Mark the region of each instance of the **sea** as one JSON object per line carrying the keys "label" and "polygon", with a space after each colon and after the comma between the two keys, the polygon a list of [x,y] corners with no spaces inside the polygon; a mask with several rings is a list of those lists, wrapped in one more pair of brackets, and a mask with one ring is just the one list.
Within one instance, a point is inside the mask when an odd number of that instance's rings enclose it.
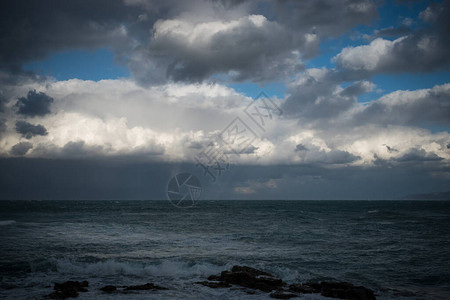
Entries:
{"label": "sea", "polygon": [[[79,299],[271,299],[268,293],[260,292],[249,294],[239,287],[214,289],[194,283],[237,265],[245,265],[274,274],[288,283],[329,280],[345,281],[374,290],[378,299],[450,299],[450,201],[197,201],[193,207],[179,208],[166,201],[0,201],[0,299],[42,299],[53,291],[53,283],[71,280],[89,280],[88,292],[79,294]],[[169,288],[169,290],[106,294],[98,289],[107,285],[123,286],[149,283]],[[331,299],[315,294],[307,294],[295,299]]]}

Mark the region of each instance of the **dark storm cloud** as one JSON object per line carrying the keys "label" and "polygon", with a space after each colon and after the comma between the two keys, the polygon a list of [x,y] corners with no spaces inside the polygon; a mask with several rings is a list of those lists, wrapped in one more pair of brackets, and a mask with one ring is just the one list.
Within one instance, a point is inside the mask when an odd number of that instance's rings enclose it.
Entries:
{"label": "dark storm cloud", "polygon": [[328,151],[320,150],[317,146],[311,145],[307,148],[304,145],[300,144],[297,145],[295,150],[302,159],[303,163],[320,166],[330,164],[332,165],[347,164],[351,163],[360,159],[361,157],[352,154],[346,151],[338,150],[334,150]]}
{"label": "dark storm cloud", "polygon": [[6,119],[0,119],[0,136],[1,138],[1,134],[5,131],[6,131],[7,126],[6,125]]}
{"label": "dark storm cloud", "polygon": [[74,1],[66,1],[50,0],[36,1],[19,0],[15,1],[2,1],[0,5],[0,18],[1,22],[0,31],[1,42],[0,59],[0,67],[12,70],[19,70],[23,63],[44,58],[52,52],[76,48],[90,48],[115,44],[121,37],[117,29],[122,22],[130,19],[130,12],[121,0],[110,0],[90,1],[86,0]]}
{"label": "dark storm cloud", "polygon": [[[141,49],[141,56],[137,57],[130,65],[135,74],[139,74],[139,79],[145,81],[154,80],[154,69],[142,70],[142,61],[155,64],[161,68],[161,72],[168,78],[178,81],[201,81],[215,74],[228,74],[233,80],[240,81],[246,80],[265,81],[281,78],[294,74],[303,68],[299,55],[291,52],[296,48],[308,47],[305,37],[297,37],[275,22],[271,22],[260,15],[246,16],[230,22],[222,21],[198,23],[184,20],[178,20],[162,21],[155,24],[155,33],[148,50]],[[211,30],[218,30],[212,34],[207,33]]]}
{"label": "dark storm cloud", "polygon": [[299,152],[299,156],[302,157],[303,161],[307,163],[314,164],[346,164],[351,163],[357,160],[361,159],[361,157],[352,154],[346,151],[338,150],[332,150],[328,152],[321,150],[313,145],[307,147],[302,144],[297,144],[294,152]]}
{"label": "dark storm cloud", "polygon": [[21,134],[21,135],[27,139],[30,139],[34,136],[38,135],[43,136],[47,135],[48,133],[45,127],[39,124],[38,125],[34,125],[25,121],[17,121],[15,127],[16,125],[16,131]]}
{"label": "dark storm cloud", "polygon": [[50,113],[50,105],[53,103],[54,99],[42,92],[37,93],[34,89],[33,91],[29,91],[26,97],[22,97],[18,99],[17,103],[15,105],[18,109],[18,113],[24,115],[32,117],[37,116],[43,116]]}
{"label": "dark storm cloud", "polygon": [[33,148],[33,145],[29,142],[21,142],[19,143],[18,143],[11,148],[11,154],[17,156],[22,156],[26,154],[29,150]]}
{"label": "dark storm cloud", "polygon": [[302,144],[297,144],[299,145],[296,145],[295,151],[306,151],[308,150],[307,147]]}
{"label": "dark storm cloud", "polygon": [[326,154],[326,158],[322,161],[325,163],[336,164],[344,164],[353,162],[360,159],[361,157],[352,154],[346,151],[338,150],[332,150]]}
{"label": "dark storm cloud", "polygon": [[[137,49],[129,65],[136,78],[142,82],[163,81],[169,78],[176,81],[201,81],[217,74],[224,74],[235,81],[253,81],[260,82],[285,79],[303,69],[300,58],[309,58],[318,54],[320,38],[339,35],[357,24],[370,22],[377,14],[375,4],[370,1],[333,1],[329,0],[315,1],[238,1],[224,7],[235,9],[235,16],[232,20],[228,12],[222,11],[216,7],[213,10],[215,14],[215,24],[211,23],[211,17],[197,13],[195,22],[191,19],[175,18],[166,23],[162,19],[153,26],[154,35],[148,48]],[[203,33],[214,32],[212,36],[203,35],[203,38],[196,38],[196,31]],[[167,77],[159,79],[155,74],[156,70]],[[263,22],[251,22],[262,16],[266,17]],[[216,32],[217,23],[221,23],[222,29]],[[230,22],[239,22],[237,27],[230,26]]]}
{"label": "dark storm cloud", "polygon": [[413,148],[403,155],[397,158],[393,159],[394,160],[400,162],[420,162],[439,161],[444,159],[440,157],[434,153],[428,153],[425,151],[426,150]]}
{"label": "dark storm cloud", "polygon": [[[202,199],[347,199],[393,199],[409,193],[420,193],[433,191],[448,190],[448,181],[443,177],[436,177],[424,172],[414,164],[410,164],[405,167],[385,166],[370,168],[349,167],[345,168],[323,168],[305,165],[299,166],[280,165],[268,168],[264,166],[234,166],[213,184],[204,176],[203,172],[192,164],[141,163],[115,160],[72,160],[11,158],[0,160],[0,199],[114,199],[121,200],[140,199],[144,200],[155,199],[166,200],[167,184],[170,178],[179,172],[190,172],[200,179],[203,189]],[[243,194],[235,188],[249,182],[272,182],[271,189],[263,185],[252,194]],[[198,206],[203,205],[199,201]]]}
{"label": "dark storm cloud", "polygon": [[1,93],[0,96],[0,113],[1,113],[5,111],[5,107],[4,103],[6,103],[6,99]]}
{"label": "dark storm cloud", "polygon": [[408,34],[394,41],[379,39],[374,40],[368,45],[345,48],[335,58],[335,62],[339,68],[348,72],[355,78],[364,78],[377,73],[427,72],[449,69],[450,63],[450,57],[447,52],[450,46],[450,39],[448,33],[448,28],[450,28],[450,1],[444,1],[441,3],[433,3],[427,9],[420,13],[419,17],[429,25]]}
{"label": "dark storm cloud", "polygon": [[[263,81],[287,77],[302,68],[300,57],[311,57],[317,54],[319,38],[339,35],[357,24],[369,22],[377,13],[374,3],[370,1],[330,0],[312,1],[280,1],[274,2],[261,0],[235,1],[237,0],[147,1],[135,0],[63,1],[52,0],[34,1],[19,0],[0,3],[0,19],[2,23],[0,30],[0,68],[16,72],[20,71],[24,63],[42,59],[55,52],[73,49],[90,49],[107,46],[114,51],[116,59],[129,66],[134,77],[141,83],[163,82],[168,79],[179,81],[201,81],[215,74],[225,74],[238,81],[248,80]],[[225,24],[253,15],[265,15],[269,20],[262,26],[253,26],[248,22],[243,22],[236,28],[219,32],[209,39],[207,45],[190,44],[173,36],[154,36],[156,21],[179,20],[189,14],[195,17],[188,19],[194,25],[209,21],[221,22]]]}
{"label": "dark storm cloud", "polygon": [[360,95],[372,91],[375,85],[367,81],[356,81],[342,90],[341,84],[349,79],[345,73],[335,69],[328,70],[324,69],[309,69],[300,75],[297,81],[288,86],[288,97],[282,107],[288,117],[299,117],[310,120],[327,119],[337,121],[337,118],[346,112],[345,119],[340,120],[347,125],[382,124],[421,125],[425,122],[439,124],[450,124],[450,84],[438,85],[430,89],[410,91],[396,91],[385,95],[362,106],[357,104],[357,100]]}
{"label": "dark storm cloud", "polygon": [[270,6],[273,6],[274,12],[273,18],[286,25],[293,30],[314,33],[320,36],[337,36],[358,24],[366,24],[371,22],[378,14],[374,1],[344,0],[339,1],[331,0],[302,1],[292,0],[280,0],[273,2],[268,2]]}
{"label": "dark storm cloud", "polygon": [[313,70],[309,69],[299,77],[299,83],[295,83],[288,87],[289,95],[282,108],[288,116],[300,116],[309,119],[331,118],[336,116],[354,106],[359,95],[371,91],[374,85],[366,81],[360,81],[354,82],[343,90],[339,87],[344,80],[342,74],[335,70]]}
{"label": "dark storm cloud", "polygon": [[166,189],[168,180],[174,175],[177,169],[184,169],[183,165],[141,163],[115,160],[111,161],[97,160],[69,160],[47,159],[33,159],[16,158],[12,159],[0,159],[0,199],[56,199],[60,200],[89,199],[145,200],[154,199],[166,199]]}

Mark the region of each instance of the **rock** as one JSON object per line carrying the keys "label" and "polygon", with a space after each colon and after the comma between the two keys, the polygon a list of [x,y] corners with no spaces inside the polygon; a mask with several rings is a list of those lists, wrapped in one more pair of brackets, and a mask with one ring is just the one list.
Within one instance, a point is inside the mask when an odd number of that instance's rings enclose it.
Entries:
{"label": "rock", "polygon": [[148,283],[141,285],[127,286],[126,285],[125,290],[161,290],[167,290],[167,288],[155,285],[152,283]]}
{"label": "rock", "polygon": [[360,286],[354,286],[353,284],[345,282],[321,282],[320,287],[321,285],[321,295],[328,297],[343,299],[358,300],[375,300],[376,298],[373,291],[364,287]]}
{"label": "rock", "polygon": [[212,275],[207,278],[207,279],[211,281],[220,281],[221,279],[221,277],[216,275]]}
{"label": "rock", "polygon": [[262,275],[269,276],[273,277],[273,275],[269,273],[250,267],[246,266],[241,266],[235,265],[234,267],[233,265],[231,272],[245,272],[253,276],[258,276]]}
{"label": "rock", "polygon": [[269,292],[285,285],[285,284],[281,279],[273,277],[262,275],[264,276],[259,276],[256,278],[256,282],[254,288],[267,292]]}
{"label": "rock", "polygon": [[102,291],[107,293],[111,293],[117,290],[117,287],[112,285],[109,285],[105,286],[99,289]]}
{"label": "rock", "polygon": [[68,290],[62,291],[58,290],[54,292],[48,295],[47,294],[47,298],[54,299],[58,299],[75,298],[79,296],[78,292],[74,290]]}
{"label": "rock", "polygon": [[213,288],[220,288],[229,287],[232,285],[236,285],[254,290],[260,290],[266,292],[271,292],[270,297],[278,299],[287,299],[299,296],[297,294],[304,294],[319,293],[323,296],[327,297],[354,300],[376,300],[375,293],[371,290],[361,286],[356,286],[346,282],[309,282],[301,284],[291,284],[288,289],[285,288],[286,284],[282,279],[276,277],[269,273],[246,266],[233,266],[231,270],[222,271],[220,275],[212,275],[208,277],[209,281],[197,282],[197,284],[201,284]]}
{"label": "rock", "polygon": [[315,288],[307,284],[291,284],[289,287],[289,291],[298,293],[307,294],[312,293],[316,293],[320,292],[320,286],[319,284],[319,289],[315,289]]}
{"label": "rock", "polygon": [[81,281],[83,282],[75,281],[66,281],[68,282],[60,283],[55,283],[54,286],[54,290],[56,291],[46,296],[51,299],[59,299],[74,298],[79,296],[78,292],[87,292],[86,286],[87,288],[88,286],[88,281]]}
{"label": "rock", "polygon": [[249,288],[258,289],[263,291],[268,292],[278,289],[286,284],[280,279],[275,277],[274,278],[272,274],[255,269],[250,267],[244,266],[234,266],[231,271],[223,271],[219,277],[220,280],[229,284],[234,284]]}
{"label": "rock", "polygon": [[55,283],[54,286],[54,290],[64,290],[71,289],[75,290],[79,292],[87,292],[86,286],[87,288],[89,284],[88,281],[81,281],[83,282],[75,281],[66,281],[68,282],[60,283]]}
{"label": "rock", "polygon": [[203,281],[199,282],[196,282],[196,284],[200,284],[211,288],[227,288],[231,287],[231,285],[225,282],[217,281],[219,282],[209,281]]}
{"label": "rock", "polygon": [[272,298],[279,299],[288,299],[296,297],[298,297],[298,295],[292,293],[288,293],[284,291],[277,291],[275,292],[270,294],[271,299]]}

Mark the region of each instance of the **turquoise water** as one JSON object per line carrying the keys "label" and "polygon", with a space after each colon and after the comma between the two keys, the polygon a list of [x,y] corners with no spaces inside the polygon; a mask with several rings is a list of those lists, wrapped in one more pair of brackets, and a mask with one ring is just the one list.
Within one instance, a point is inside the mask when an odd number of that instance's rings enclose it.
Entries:
{"label": "turquoise water", "polygon": [[[237,264],[247,265],[273,273],[289,283],[328,279],[342,280],[366,286],[376,291],[379,299],[450,299],[450,202],[439,201],[199,201],[193,208],[177,209],[167,201],[0,201],[0,299],[39,299],[51,292],[50,284],[70,280],[88,280],[90,284],[89,292],[80,294],[79,299],[270,299],[266,293],[249,295],[238,289],[211,289],[193,283]],[[151,282],[170,288],[166,291],[136,293],[132,295],[104,295],[97,289],[107,284],[122,285],[147,283]],[[306,295],[302,299],[328,299],[317,295]]]}

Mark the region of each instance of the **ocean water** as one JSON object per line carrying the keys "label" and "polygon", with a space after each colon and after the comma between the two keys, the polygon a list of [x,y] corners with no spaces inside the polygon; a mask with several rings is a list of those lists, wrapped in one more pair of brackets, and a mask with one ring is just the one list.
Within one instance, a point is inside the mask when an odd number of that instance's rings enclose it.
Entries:
{"label": "ocean water", "polygon": [[[69,280],[89,280],[89,292],[80,294],[79,299],[270,299],[267,293],[248,294],[239,289],[213,289],[193,283],[238,264],[251,266],[273,273],[289,283],[328,279],[343,280],[373,289],[378,295],[377,299],[450,299],[450,202],[439,201],[199,201],[193,208],[177,209],[167,201],[0,201],[0,299],[41,299],[52,291],[53,283]],[[120,285],[142,284],[148,282],[167,287],[167,291],[142,291],[130,294],[105,295],[97,289],[107,284]],[[318,295],[304,295],[298,299],[329,299]]]}

